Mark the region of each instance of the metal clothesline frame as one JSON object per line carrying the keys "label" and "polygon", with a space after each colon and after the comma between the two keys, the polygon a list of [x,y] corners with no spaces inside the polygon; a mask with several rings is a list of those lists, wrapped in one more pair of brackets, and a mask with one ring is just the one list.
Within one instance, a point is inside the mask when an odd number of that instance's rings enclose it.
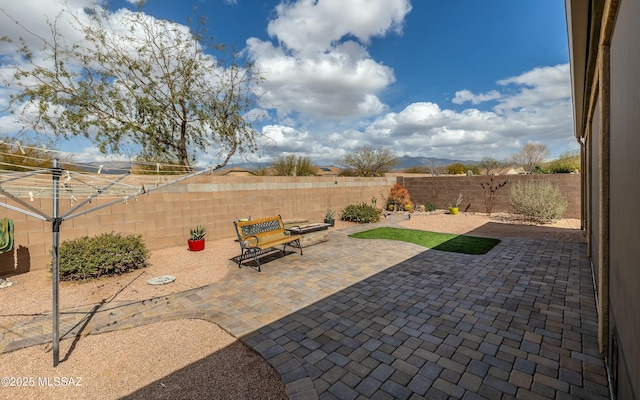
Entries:
{"label": "metal clothesline frame", "polygon": [[[0,202],[0,206],[41,220],[52,222],[52,317],[53,329],[52,338],[53,366],[56,367],[59,363],[59,242],[60,227],[63,221],[75,218],[121,202],[126,202],[132,198],[136,198],[141,194],[147,194],[162,188],[202,174],[209,173],[223,166],[220,165],[204,170],[193,172],[162,184],[157,184],[149,188],[142,185],[137,192],[79,212],[75,212],[102,194],[111,187],[117,184],[130,174],[126,173],[118,177],[115,181],[111,181],[103,187],[97,188],[92,194],[60,216],[59,203],[59,182],[64,170],[58,166],[58,159],[53,159],[52,168],[35,171],[16,177],[0,181],[0,194],[16,202],[25,209]],[[47,214],[20,198],[11,194],[1,186],[5,183],[43,173],[52,173],[52,216]]]}

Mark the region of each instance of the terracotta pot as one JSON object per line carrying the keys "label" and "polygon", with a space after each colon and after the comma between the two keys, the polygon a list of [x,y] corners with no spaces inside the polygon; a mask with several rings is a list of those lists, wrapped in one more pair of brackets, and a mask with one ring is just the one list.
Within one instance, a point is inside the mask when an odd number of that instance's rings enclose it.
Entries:
{"label": "terracotta pot", "polygon": [[205,239],[195,240],[188,239],[188,247],[190,251],[202,251],[205,247]]}

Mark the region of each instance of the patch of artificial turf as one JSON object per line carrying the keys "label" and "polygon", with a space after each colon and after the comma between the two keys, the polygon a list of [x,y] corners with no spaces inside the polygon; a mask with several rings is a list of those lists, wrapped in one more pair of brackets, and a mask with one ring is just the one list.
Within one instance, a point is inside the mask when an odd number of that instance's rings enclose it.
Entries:
{"label": "patch of artificial turf", "polygon": [[365,239],[383,239],[403,241],[420,245],[431,249],[459,253],[474,255],[485,254],[501,241],[497,239],[472,236],[451,234],[407,229],[388,227],[382,227],[348,235],[351,237]]}

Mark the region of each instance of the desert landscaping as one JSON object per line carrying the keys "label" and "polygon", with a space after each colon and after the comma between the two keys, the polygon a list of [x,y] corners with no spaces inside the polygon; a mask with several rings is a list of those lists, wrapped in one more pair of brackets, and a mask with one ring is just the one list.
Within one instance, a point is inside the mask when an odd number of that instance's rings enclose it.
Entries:
{"label": "desert landscaping", "polygon": [[[95,399],[120,398],[197,398],[272,399],[287,398],[284,384],[276,372],[260,356],[213,323],[197,319],[164,322],[128,329],[67,339],[60,341],[60,363],[55,369],[52,365],[51,344],[38,345],[1,354],[2,376],[30,378],[29,377],[69,378],[73,384],[44,387],[19,387],[0,386],[0,397],[8,399],[36,398],[88,398]],[[190,252],[184,246],[153,251],[149,267],[122,276],[81,283],[62,282],[60,286],[60,310],[110,301],[123,302],[148,299],[203,286],[224,278],[228,270],[236,266],[229,260],[239,254],[239,247],[233,238],[207,242],[204,256]],[[399,227],[500,238],[509,237],[525,237],[550,240],[585,241],[578,220],[566,219],[542,226],[515,221],[509,214],[492,215],[463,213],[455,216],[437,212],[432,213],[396,216]],[[19,322],[51,313],[51,277],[47,270],[36,270],[23,275],[4,277],[15,284],[0,290],[0,329],[4,332]],[[153,286],[146,283],[150,277],[173,274],[177,280],[169,285]],[[336,221],[335,230],[350,227],[353,223]],[[180,373],[180,369],[195,363],[198,368],[189,368],[189,373]]]}

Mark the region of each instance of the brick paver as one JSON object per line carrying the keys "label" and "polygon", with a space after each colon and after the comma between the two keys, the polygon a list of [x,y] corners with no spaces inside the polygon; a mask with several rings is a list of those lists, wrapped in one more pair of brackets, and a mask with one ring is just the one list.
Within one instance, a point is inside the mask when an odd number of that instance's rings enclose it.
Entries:
{"label": "brick paver", "polygon": [[[108,303],[98,309],[87,307],[61,312],[61,333],[64,337],[112,330],[181,318],[201,318],[216,323],[262,355],[281,374],[291,399],[335,398],[342,399],[414,399],[423,398],[498,399],[609,398],[604,361],[597,348],[596,309],[585,243],[507,238],[485,255],[473,256],[429,250],[408,243],[351,239],[346,234],[369,226],[359,226],[331,232],[328,242],[305,248],[304,256],[293,254],[264,260],[261,274],[250,268],[232,268],[225,278],[208,286],[176,294],[132,303]],[[51,341],[50,315],[20,322],[0,333],[0,352]],[[382,224],[394,224],[393,218]]]}

